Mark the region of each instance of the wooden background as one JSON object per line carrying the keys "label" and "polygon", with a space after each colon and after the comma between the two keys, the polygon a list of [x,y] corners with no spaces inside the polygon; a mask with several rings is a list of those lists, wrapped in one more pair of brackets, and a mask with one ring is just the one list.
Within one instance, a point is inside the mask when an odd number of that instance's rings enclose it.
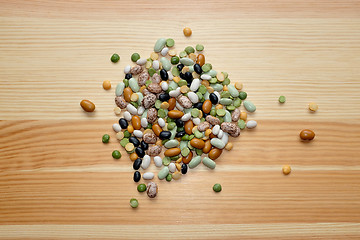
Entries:
{"label": "wooden background", "polygon": [[[231,0],[183,1],[25,1],[0,1],[0,239],[145,239],[272,239],[360,239],[360,234],[360,32],[360,1],[334,1]],[[123,77],[123,69],[130,61],[130,54],[136,51],[145,56],[149,55],[155,41],[161,37],[173,37],[178,51],[189,45],[204,44],[207,59],[218,70],[227,71],[232,82],[241,81],[250,98],[257,106],[257,112],[248,117],[259,122],[258,128],[252,131],[245,131],[235,142],[233,150],[222,155],[214,172],[202,166],[191,171],[178,182],[159,182],[159,193],[157,199],[150,199],[144,194],[138,193],[132,178],[132,164],[126,155],[119,161],[113,161],[111,151],[120,147],[110,126],[118,120],[113,111],[114,88],[110,91],[102,90],[102,80],[111,80],[114,87]],[[313,142],[305,144],[298,140],[299,131],[305,128],[313,129],[317,135]],[[98,106],[94,114],[85,114],[78,104],[83,99],[90,99]],[[311,100],[319,104],[319,111],[312,115],[306,108]],[[283,164],[290,164],[294,171],[287,177],[280,172]],[[114,51],[120,54],[122,60],[115,65],[108,60]],[[194,34],[189,38],[183,37],[182,30],[186,25],[192,28]],[[130,209],[128,200],[133,197],[139,200],[139,209]],[[222,184],[224,190],[217,195],[211,188],[216,181]],[[111,144],[101,144],[101,135],[111,133]],[[280,106],[276,100],[280,94],[287,97],[287,103]]]}

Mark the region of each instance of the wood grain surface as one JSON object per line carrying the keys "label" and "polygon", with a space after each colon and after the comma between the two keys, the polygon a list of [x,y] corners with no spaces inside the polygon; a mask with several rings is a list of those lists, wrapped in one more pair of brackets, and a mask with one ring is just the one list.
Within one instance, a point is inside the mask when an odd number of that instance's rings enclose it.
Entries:
{"label": "wood grain surface", "polygon": [[[360,239],[360,1],[287,1],[283,0],[225,1],[69,1],[15,1],[0,1],[0,239],[311,239]],[[258,121],[258,128],[244,132],[234,142],[233,150],[222,155],[214,171],[201,166],[191,171],[179,181],[159,182],[159,196],[153,200],[137,192],[136,185],[132,180],[132,163],[122,149],[123,157],[115,162],[110,155],[113,149],[121,149],[110,126],[119,118],[114,115],[114,87],[123,77],[123,67],[130,63],[130,56],[134,51],[148,57],[156,40],[161,37],[173,37],[176,42],[175,48],[178,52],[188,45],[204,44],[206,58],[216,69],[228,72],[232,82],[242,82],[250,100],[257,104],[257,111],[248,117]],[[316,131],[316,139],[309,143],[299,142],[298,133],[306,127]],[[84,113],[78,104],[83,99],[91,99],[96,105],[96,111],[91,114]],[[182,30],[186,25],[192,28],[194,34],[189,38],[183,37]],[[316,102],[319,106],[318,112],[310,113],[307,108],[308,102]],[[281,167],[285,164],[291,165],[293,170],[287,177],[281,173]],[[217,195],[211,188],[216,181],[222,184],[224,190]],[[131,210],[128,200],[133,197],[139,200],[139,208]],[[106,92],[102,87],[102,80],[111,80],[113,89]],[[115,65],[109,59],[113,52],[119,53],[121,60]],[[101,144],[101,136],[108,132],[112,138],[109,144]],[[288,101],[281,106],[277,101],[278,95],[285,95]],[[149,170],[158,171],[154,165]]]}

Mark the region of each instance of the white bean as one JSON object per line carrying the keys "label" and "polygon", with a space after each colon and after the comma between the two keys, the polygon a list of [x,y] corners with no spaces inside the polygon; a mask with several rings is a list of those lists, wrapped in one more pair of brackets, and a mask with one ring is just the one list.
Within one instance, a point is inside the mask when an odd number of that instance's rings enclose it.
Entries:
{"label": "white bean", "polygon": [[144,113],[145,109],[143,106],[138,107],[138,111],[137,109],[138,115],[142,115]]}
{"label": "white bean", "polygon": [[158,70],[160,66],[159,65],[159,61],[158,60],[154,60],[153,63],[153,65],[152,65],[155,70]]}
{"label": "white bean", "polygon": [[200,118],[193,118],[192,120],[195,125],[199,125],[201,122]]}
{"label": "white bean", "polygon": [[130,113],[134,115],[137,115],[137,108],[134,108],[136,107],[131,104],[128,104],[126,108],[129,112]]}
{"label": "white bean", "polygon": [[135,62],[139,65],[143,65],[146,64],[147,60],[146,58],[142,58],[136,61],[138,62]]}
{"label": "white bean", "polygon": [[140,138],[144,137],[143,136],[143,132],[140,130],[134,130],[133,133],[135,136],[135,137]]}
{"label": "white bean", "polygon": [[187,96],[190,100],[192,103],[198,103],[199,99],[198,95],[196,93],[192,92],[189,92],[188,91]]}
{"label": "white bean", "polygon": [[163,118],[159,118],[158,121],[159,126],[163,128],[163,126],[164,128],[166,124],[164,119]]}
{"label": "white bean", "polygon": [[191,113],[188,113],[184,114],[181,118],[181,120],[185,122],[189,120],[190,120],[191,116]]}
{"label": "white bean", "polygon": [[112,127],[115,132],[120,132],[121,130],[121,126],[119,124],[115,123],[115,125],[114,123]]}
{"label": "white bean", "polygon": [[219,130],[219,132],[217,136],[218,138],[222,138],[224,133],[222,130]]}
{"label": "white bean", "polygon": [[126,74],[130,72],[131,68],[130,64],[129,66],[128,64],[124,69],[124,73]]}
{"label": "white bean", "polygon": [[182,111],[185,109],[177,102],[176,101],[176,106],[177,110]]}
{"label": "white bean", "polygon": [[142,118],[141,121],[141,125],[144,129],[145,128],[149,125],[148,124],[147,118]]}
{"label": "white bean", "polygon": [[201,82],[200,81],[200,80],[196,78],[195,80],[194,78],[190,86],[190,90],[194,92],[198,90],[199,87]]}
{"label": "white bean", "polygon": [[178,88],[169,92],[170,97],[177,97],[181,94],[180,87],[178,87]]}
{"label": "white bean", "polygon": [[131,121],[132,117],[132,115],[127,111],[125,111],[123,115],[124,117],[127,121]]}
{"label": "white bean", "polygon": [[164,56],[166,56],[169,50],[169,48],[165,47],[161,50],[161,55]]}
{"label": "white bean", "polygon": [[257,126],[257,122],[253,120],[251,120],[246,123],[246,127],[250,129],[255,128]]}
{"label": "white bean", "polygon": [[150,172],[147,172],[143,174],[143,179],[146,180],[150,180],[154,178],[154,173]]}
{"label": "white bean", "polygon": [[206,80],[210,80],[212,77],[210,75],[206,74],[202,74],[201,77],[201,79]]}
{"label": "white bean", "polygon": [[173,80],[173,75],[171,71],[166,72],[168,73],[168,78],[169,80]]}
{"label": "white bean", "polygon": [[223,143],[224,141],[225,145],[228,143],[228,138],[229,140],[228,133],[224,133],[221,139]]}
{"label": "white bean", "polygon": [[171,162],[168,166],[170,172],[173,173],[176,171],[176,167],[175,163]]}
{"label": "white bean", "polygon": [[167,91],[169,86],[168,87],[168,83],[164,81],[162,81],[161,86],[162,90]]}
{"label": "white bean", "polygon": [[141,168],[145,170],[146,169],[148,168],[150,164],[150,160],[151,160],[149,155],[145,155],[143,158],[141,166]]}
{"label": "white bean", "polygon": [[218,134],[220,130],[220,125],[216,125],[212,128],[212,132],[214,135],[218,135]]}
{"label": "white bean", "polygon": [[162,158],[159,156],[155,156],[154,158],[154,162],[156,167],[161,167],[162,165]]}

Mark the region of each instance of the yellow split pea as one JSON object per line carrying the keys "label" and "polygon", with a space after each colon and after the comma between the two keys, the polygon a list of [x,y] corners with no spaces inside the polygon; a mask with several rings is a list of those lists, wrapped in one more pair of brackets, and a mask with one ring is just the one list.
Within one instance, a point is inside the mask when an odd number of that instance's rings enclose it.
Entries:
{"label": "yellow split pea", "polygon": [[313,111],[314,112],[318,110],[318,105],[316,103],[312,102],[310,103],[309,104],[309,110]]}
{"label": "yellow split pea", "polygon": [[282,171],[284,175],[287,175],[291,173],[291,167],[289,165],[285,165],[282,167]]}

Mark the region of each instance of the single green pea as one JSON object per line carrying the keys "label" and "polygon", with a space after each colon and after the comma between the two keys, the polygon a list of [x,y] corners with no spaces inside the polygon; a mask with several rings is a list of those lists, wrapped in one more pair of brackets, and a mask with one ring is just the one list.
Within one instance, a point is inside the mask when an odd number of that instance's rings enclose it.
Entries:
{"label": "single green pea", "polygon": [[163,118],[165,118],[167,115],[167,110],[163,109],[159,109],[158,112],[158,117]]}
{"label": "single green pea", "polygon": [[225,112],[226,113],[224,109],[217,109],[216,111],[217,115],[221,117],[225,116]]}
{"label": "single green pea", "polygon": [[246,126],[246,124],[244,120],[240,119],[239,118],[237,125],[238,123],[238,126],[241,130],[245,128]]}
{"label": "single green pea", "polygon": [[199,92],[196,92],[197,97],[198,95],[198,97],[200,101],[203,97],[203,94]]}
{"label": "single green pea", "polygon": [[178,155],[176,156],[174,156],[170,157],[171,162],[172,161],[175,161],[179,159],[181,157]]}
{"label": "single green pea", "polygon": [[180,139],[183,141],[188,141],[189,140],[189,136],[190,135],[186,134]]}
{"label": "single green pea", "polygon": [[175,43],[174,39],[168,38],[166,41],[166,46],[169,47],[173,47]]}
{"label": "single green pea", "polygon": [[160,100],[156,100],[155,104],[155,108],[158,109],[160,109],[161,105],[162,102]]}
{"label": "single green pea", "polygon": [[216,183],[215,185],[214,183],[213,190],[213,191],[218,192],[220,192],[222,190],[222,186],[220,184]]}
{"label": "single green pea", "polygon": [[239,98],[235,98],[233,102],[233,103],[236,108],[240,107],[241,103],[241,99]]}
{"label": "single green pea", "polygon": [[212,65],[209,63],[207,63],[203,65],[202,68],[203,72],[205,72],[205,73],[210,71],[212,69]]}
{"label": "single green pea", "polygon": [[209,83],[214,84],[218,82],[217,78],[215,77],[214,77],[210,79],[209,82]]}
{"label": "single green pea", "polygon": [[139,204],[138,205],[138,200],[134,198],[133,197],[130,201],[130,206],[133,208],[137,208]]}
{"label": "single green pea", "polygon": [[204,95],[207,91],[207,89],[204,85],[200,85],[199,90],[198,88],[198,92],[199,92]]}
{"label": "single green pea", "polygon": [[128,138],[124,138],[120,141],[120,145],[125,148],[126,144],[127,144],[129,143],[129,139]]}
{"label": "single green pea", "polygon": [[239,93],[239,97],[241,100],[245,100],[247,97],[247,93],[242,91]]}
{"label": "single green pea", "polygon": [[222,99],[223,98],[229,98],[230,96],[230,92],[228,91],[222,91],[220,95]]}
{"label": "single green pea", "polygon": [[111,57],[111,61],[114,63],[118,62],[120,60],[120,56],[118,54],[114,53]]}
{"label": "single green pea", "polygon": [[135,62],[140,59],[140,55],[138,53],[134,53],[131,55],[131,59],[134,63]]}
{"label": "single green pea", "polygon": [[196,130],[194,133],[194,136],[197,138],[201,139],[203,136],[203,135],[200,131]]}
{"label": "single green pea", "polygon": [[182,149],[181,150],[181,155],[185,157],[189,155],[190,151],[190,149],[186,147]]}
{"label": "single green pea", "polygon": [[211,109],[210,114],[212,116],[216,116],[216,109]]}
{"label": "single green pea", "polygon": [[162,160],[162,162],[164,166],[168,166],[169,165],[171,161],[169,157],[164,157]]}
{"label": "single green pea", "polygon": [[195,118],[199,116],[199,109],[194,108],[194,109],[191,110],[191,115],[194,119]]}
{"label": "single green pea", "polygon": [[170,182],[172,179],[172,174],[168,174],[166,177],[166,181]]}
{"label": "single green pea", "polygon": [[195,149],[195,151],[197,155],[198,156],[202,155],[203,152],[202,149]]}
{"label": "single green pea", "polygon": [[285,103],[286,99],[286,97],[284,96],[280,96],[278,100],[280,103]]}
{"label": "single green pea", "polygon": [[218,117],[219,121],[220,119],[220,124],[224,122],[224,118],[222,117]]}
{"label": "single green pea", "polygon": [[140,184],[137,186],[137,190],[140,192],[142,192],[146,191],[147,187],[145,184]]}
{"label": "single green pea", "polygon": [[204,46],[201,44],[197,44],[196,47],[195,47],[197,51],[203,51],[204,50]]}
{"label": "single green pea", "polygon": [[176,125],[176,123],[174,122],[169,122],[167,126],[167,129],[170,130],[174,129]]}
{"label": "single green pea", "polygon": [[112,153],[112,157],[115,159],[120,159],[121,158],[121,154],[118,150],[114,150]]}
{"label": "single green pea", "polygon": [[228,73],[226,72],[222,72],[223,76],[224,74],[224,79],[228,78]]}
{"label": "single green pea", "polygon": [[201,122],[205,122],[205,118],[204,117],[200,119]]}
{"label": "single green pea", "polygon": [[182,51],[179,53],[179,57],[182,58],[186,57],[187,55],[188,54],[184,51]]}
{"label": "single green pea", "polygon": [[229,78],[225,78],[223,82],[222,83],[223,86],[231,84],[230,83],[230,79]]}
{"label": "single green pea", "polygon": [[129,80],[128,79],[124,79],[123,82],[126,88],[127,87],[129,86]]}
{"label": "single green pea", "polygon": [[190,53],[194,53],[195,51],[195,50],[192,46],[188,46],[185,48],[185,52],[189,55]]}
{"label": "single green pea", "polygon": [[171,57],[171,64],[173,64],[174,65],[179,63],[179,57],[178,56],[175,56]]}
{"label": "single green pea", "polygon": [[225,107],[227,108],[226,109],[230,111],[234,111],[236,107],[233,105],[229,105]]}
{"label": "single green pea", "polygon": [[170,123],[175,122],[175,119],[173,119],[169,117],[166,119],[167,123]]}
{"label": "single green pea", "polygon": [[179,76],[180,72],[178,68],[175,66],[172,68],[172,75],[175,76]]}
{"label": "single green pea", "polygon": [[104,143],[108,143],[110,139],[110,136],[108,134],[104,134],[102,138],[102,142]]}
{"label": "single green pea", "polygon": [[152,77],[156,72],[157,71],[153,68],[149,68],[148,71],[149,75]]}
{"label": "single green pea", "polygon": [[131,133],[127,130],[124,131],[124,136],[125,138],[129,138],[131,135]]}
{"label": "single green pea", "polygon": [[180,80],[178,83],[178,84],[180,87],[183,86],[187,85],[187,81],[185,80]]}

